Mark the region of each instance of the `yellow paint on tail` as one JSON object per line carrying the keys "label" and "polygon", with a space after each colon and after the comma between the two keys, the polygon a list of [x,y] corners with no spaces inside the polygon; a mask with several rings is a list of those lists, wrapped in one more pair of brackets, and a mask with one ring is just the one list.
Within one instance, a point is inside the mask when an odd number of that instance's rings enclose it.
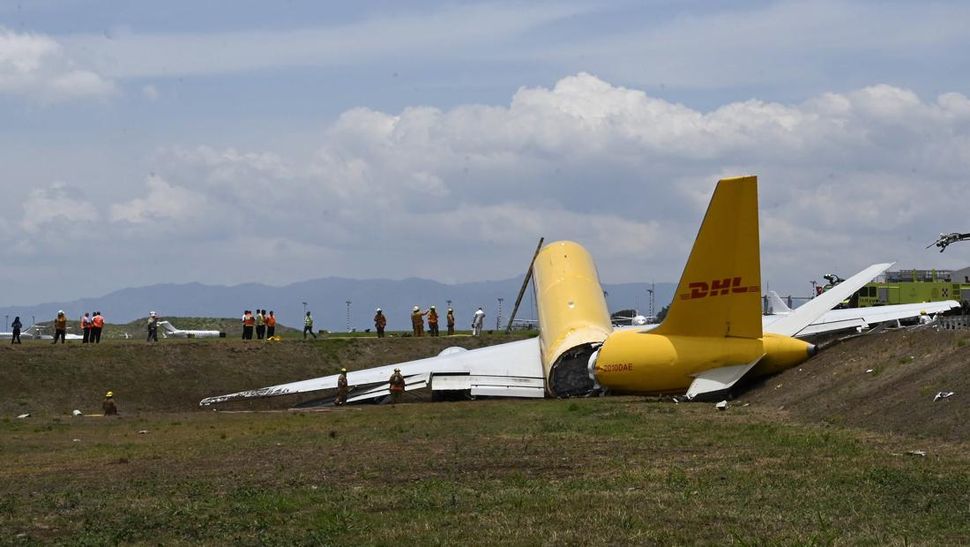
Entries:
{"label": "yellow paint on tail", "polygon": [[718,183],[698,234],[672,303],[662,324],[652,332],[661,335],[679,335],[707,337],[761,338],[762,332],[760,285],[760,257],[759,246],[757,176],[721,179]]}

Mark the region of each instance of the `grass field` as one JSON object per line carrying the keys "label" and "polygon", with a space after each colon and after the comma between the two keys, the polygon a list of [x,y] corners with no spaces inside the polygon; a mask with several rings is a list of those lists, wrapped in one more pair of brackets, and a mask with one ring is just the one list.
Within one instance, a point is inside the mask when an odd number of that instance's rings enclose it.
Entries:
{"label": "grass field", "polygon": [[[879,544],[957,544],[970,542],[970,458],[964,444],[934,444],[855,430],[790,423],[780,413],[751,405],[717,413],[710,404],[680,405],[629,397],[572,400],[505,401],[369,406],[322,412],[227,413],[223,412],[144,413],[120,417],[52,417],[0,420],[0,543],[113,543],[330,544],[538,544],[718,543]],[[914,448],[928,451],[925,457],[905,454]]]}

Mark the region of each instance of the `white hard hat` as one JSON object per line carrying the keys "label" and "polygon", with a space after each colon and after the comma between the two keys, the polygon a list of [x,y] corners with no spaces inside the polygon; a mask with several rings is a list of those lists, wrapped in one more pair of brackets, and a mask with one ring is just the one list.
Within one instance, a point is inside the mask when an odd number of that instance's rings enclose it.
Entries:
{"label": "white hard hat", "polygon": [[156,312],[155,311],[151,311],[150,314],[150,316],[154,317],[156,314]]}
{"label": "white hard hat", "polygon": [[63,310],[59,310],[58,313],[58,315],[63,315],[64,313],[64,311]]}
{"label": "white hard hat", "polygon": [[413,311],[419,311],[419,306],[414,306],[413,309]]}
{"label": "white hard hat", "polygon": [[382,310],[382,309],[378,307],[376,310],[376,312],[381,312]]}
{"label": "white hard hat", "polygon": [[435,307],[436,306],[432,305],[431,304],[430,309],[435,309]]}

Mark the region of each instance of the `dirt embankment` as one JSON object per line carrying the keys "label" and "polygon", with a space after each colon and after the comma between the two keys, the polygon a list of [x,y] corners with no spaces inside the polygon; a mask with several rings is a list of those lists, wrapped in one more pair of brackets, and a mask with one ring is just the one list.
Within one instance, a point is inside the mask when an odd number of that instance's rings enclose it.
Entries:
{"label": "dirt embankment", "polygon": [[[442,338],[337,338],[306,342],[289,340],[277,343],[228,339],[210,340],[167,340],[150,345],[140,341],[113,340],[99,345],[63,344],[52,345],[48,342],[26,341],[22,346],[0,345],[0,417],[25,413],[67,415],[74,409],[94,413],[100,411],[101,398],[107,390],[113,390],[122,413],[197,411],[199,400],[205,397],[334,374],[342,367],[354,370],[433,356],[451,345],[472,349],[513,340],[518,337],[487,336],[479,338],[466,337]],[[247,405],[252,408],[282,408],[301,401],[291,396]]]}
{"label": "dirt embankment", "polygon": [[[946,440],[963,441],[970,439],[970,331],[938,331],[924,328],[916,330],[894,330],[850,339],[821,351],[817,356],[800,366],[768,379],[741,395],[740,400],[760,405],[780,407],[798,419]],[[934,401],[934,397],[940,392],[955,392],[950,398]]]}

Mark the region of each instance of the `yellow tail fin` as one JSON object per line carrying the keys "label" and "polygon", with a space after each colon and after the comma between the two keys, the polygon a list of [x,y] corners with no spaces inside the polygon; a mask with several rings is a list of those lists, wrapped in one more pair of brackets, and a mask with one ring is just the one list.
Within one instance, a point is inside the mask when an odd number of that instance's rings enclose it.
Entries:
{"label": "yellow tail fin", "polygon": [[760,250],[758,216],[757,176],[721,179],[717,185],[672,302],[664,320],[654,333],[672,335],[721,337],[761,338],[762,334],[760,284]]}

